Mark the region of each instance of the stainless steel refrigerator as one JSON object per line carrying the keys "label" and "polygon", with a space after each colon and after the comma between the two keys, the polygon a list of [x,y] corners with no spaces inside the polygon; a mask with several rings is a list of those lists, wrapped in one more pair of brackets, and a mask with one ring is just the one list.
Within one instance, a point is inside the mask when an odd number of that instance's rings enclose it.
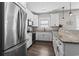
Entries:
{"label": "stainless steel refrigerator", "polygon": [[5,2],[0,2],[0,8],[3,8],[1,9],[2,13],[1,15],[4,17],[0,20],[3,21],[0,23],[2,23],[0,27],[1,27],[0,30],[2,27],[2,31],[1,33],[0,31],[0,36],[2,32],[2,35],[2,36],[0,40],[1,41],[0,45],[3,46],[1,48],[3,49],[0,50],[2,54],[2,55],[7,56],[26,56],[27,55],[26,52],[27,52],[26,47],[25,30],[25,26],[27,15],[21,8],[21,7],[16,4],[17,3],[12,2],[8,2],[4,3]]}

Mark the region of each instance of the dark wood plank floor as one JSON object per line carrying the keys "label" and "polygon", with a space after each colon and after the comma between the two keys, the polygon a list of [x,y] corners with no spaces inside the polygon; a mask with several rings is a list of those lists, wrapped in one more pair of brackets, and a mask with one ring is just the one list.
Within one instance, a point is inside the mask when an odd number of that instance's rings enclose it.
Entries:
{"label": "dark wood plank floor", "polygon": [[52,42],[47,42],[37,41],[27,50],[28,52],[28,56],[54,56],[55,54],[54,55],[54,50],[52,46]]}

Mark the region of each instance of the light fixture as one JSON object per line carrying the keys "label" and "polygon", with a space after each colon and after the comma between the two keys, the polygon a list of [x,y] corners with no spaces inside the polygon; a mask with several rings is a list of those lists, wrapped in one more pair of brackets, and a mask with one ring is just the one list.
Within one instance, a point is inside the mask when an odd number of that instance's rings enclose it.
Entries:
{"label": "light fixture", "polygon": [[63,11],[63,15],[62,20],[64,20],[64,7],[62,7]]}
{"label": "light fixture", "polygon": [[70,10],[69,15],[72,16],[71,7],[71,1],[70,3]]}

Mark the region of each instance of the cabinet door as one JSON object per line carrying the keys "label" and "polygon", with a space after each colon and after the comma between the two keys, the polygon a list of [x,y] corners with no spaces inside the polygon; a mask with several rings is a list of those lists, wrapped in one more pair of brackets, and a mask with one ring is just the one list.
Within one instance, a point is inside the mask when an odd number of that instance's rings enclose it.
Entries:
{"label": "cabinet door", "polygon": [[58,42],[59,53],[58,51],[59,56],[63,56],[64,54],[64,46],[63,41],[62,43],[59,39]]}
{"label": "cabinet door", "polygon": [[58,50],[57,44],[55,39],[53,39],[53,44],[55,55],[58,56],[58,51],[57,48]]}
{"label": "cabinet door", "polygon": [[28,35],[27,44],[27,48],[29,48],[32,44],[32,33],[29,33]]}
{"label": "cabinet door", "polygon": [[38,26],[38,15],[33,15],[33,26]]}
{"label": "cabinet door", "polygon": [[64,45],[63,44],[59,39],[57,32],[53,32],[53,45],[56,57],[57,56],[63,56],[64,54]]}
{"label": "cabinet door", "polygon": [[34,40],[38,40],[38,32],[36,32],[36,39]]}
{"label": "cabinet door", "polygon": [[51,26],[58,26],[59,24],[59,14],[57,13],[55,14],[51,14]]}
{"label": "cabinet door", "polygon": [[36,40],[48,41],[51,41],[52,39],[52,35],[51,37],[52,33],[48,32],[38,32],[36,35]]}
{"label": "cabinet door", "polygon": [[43,33],[39,33],[39,40],[44,40],[44,34]]}
{"label": "cabinet door", "polygon": [[51,41],[52,37],[50,36],[53,35],[49,32],[44,32],[43,35],[43,39],[46,41]]}

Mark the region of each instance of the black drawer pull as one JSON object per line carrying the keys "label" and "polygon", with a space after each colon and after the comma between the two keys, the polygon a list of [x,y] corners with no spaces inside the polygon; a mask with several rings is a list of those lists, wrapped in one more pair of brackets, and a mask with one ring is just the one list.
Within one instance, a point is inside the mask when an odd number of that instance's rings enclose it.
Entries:
{"label": "black drawer pull", "polygon": [[57,45],[57,50],[59,53],[59,47]]}
{"label": "black drawer pull", "polygon": [[58,44],[61,45],[61,43]]}

